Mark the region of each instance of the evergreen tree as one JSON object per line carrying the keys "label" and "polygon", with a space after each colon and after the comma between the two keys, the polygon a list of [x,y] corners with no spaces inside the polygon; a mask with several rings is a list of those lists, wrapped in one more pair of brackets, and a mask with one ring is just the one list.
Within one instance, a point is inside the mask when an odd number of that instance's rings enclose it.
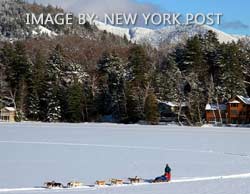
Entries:
{"label": "evergreen tree", "polygon": [[126,88],[126,94],[127,112],[128,118],[126,121],[126,122],[131,123],[135,123],[139,121],[144,119],[145,118],[144,113],[144,106],[143,108],[141,104],[142,104],[140,96],[138,94],[138,89],[133,86],[134,85],[128,84]]}
{"label": "evergreen tree", "polygon": [[66,66],[65,61],[63,55],[63,50],[61,46],[62,45],[57,45],[55,49],[54,49],[50,55],[50,56],[47,62],[47,71],[49,80],[53,81],[55,85],[56,84],[59,85],[60,83],[60,79],[63,72],[62,71],[65,67]]}
{"label": "evergreen tree", "polygon": [[33,90],[31,91],[30,91],[27,97],[27,104],[26,117],[30,120],[35,121],[39,121],[40,115],[40,100],[38,94]]}
{"label": "evergreen tree", "polygon": [[101,60],[100,59],[98,67],[99,77],[99,98],[100,106],[99,106],[102,113],[107,115],[111,114],[116,121],[122,121],[127,118],[126,111],[126,107],[125,84],[125,76],[124,78],[125,72],[124,65],[121,59],[114,53],[110,54],[106,53],[104,53]]}
{"label": "evergreen tree", "polygon": [[152,93],[150,93],[146,99],[145,108],[145,115],[146,121],[150,124],[158,124],[159,122],[159,117],[158,104],[157,97]]}
{"label": "evergreen tree", "polygon": [[67,120],[70,122],[80,122],[84,121],[84,102],[83,89],[82,84],[76,82],[70,87],[69,88],[67,94],[68,94],[67,97]]}
{"label": "evergreen tree", "polygon": [[181,92],[182,76],[180,71],[176,63],[172,57],[173,56],[168,56],[168,58],[164,57],[163,61],[160,66],[158,70],[153,74],[155,74],[154,79],[154,84],[155,91],[159,99],[165,101],[179,102],[179,101],[181,97]]}
{"label": "evergreen tree", "polygon": [[150,60],[146,52],[143,48],[142,46],[136,45],[132,47],[129,52],[129,67],[132,73],[132,79],[138,87],[144,88],[147,87],[149,81],[150,81],[152,70],[152,66],[150,62]]}
{"label": "evergreen tree", "polygon": [[61,121],[61,109],[60,102],[58,96],[58,92],[57,87],[50,87],[46,92],[47,104],[46,121],[49,122],[57,122]]}
{"label": "evergreen tree", "polygon": [[207,102],[207,94],[209,81],[207,79],[209,68],[204,57],[204,52],[202,49],[202,42],[204,42],[201,36],[196,36],[188,40],[185,50],[184,60],[183,62],[186,67],[184,73],[186,79],[190,87],[190,91],[186,94],[186,97],[188,102],[189,114],[189,118],[192,122],[193,123],[202,122],[204,108]]}
{"label": "evergreen tree", "polygon": [[187,75],[194,72],[198,75],[198,79],[199,81],[203,81],[205,77],[204,76],[208,71],[208,67],[206,63],[204,58],[204,54],[202,50],[201,39],[201,37],[197,36],[195,36],[187,41],[185,56],[184,66],[185,64],[187,67],[186,75]]}
{"label": "evergreen tree", "polygon": [[246,88],[248,97],[249,95],[250,97],[250,41],[244,40],[246,41],[242,40],[244,41],[239,41],[237,45],[239,49],[238,52],[238,57],[240,65],[242,68],[242,72],[244,76],[244,81]]}
{"label": "evergreen tree", "polygon": [[44,107],[40,105],[40,100],[44,90],[43,86],[45,85],[46,65],[45,57],[41,54],[41,51],[38,51],[35,56],[34,65],[33,63],[32,72],[30,78],[28,82],[28,89],[27,102],[27,107],[26,114],[28,119],[36,121],[40,119],[41,119],[41,111]]}
{"label": "evergreen tree", "polygon": [[241,95],[245,96],[246,94],[246,87],[244,81],[243,67],[242,66],[240,62],[239,48],[238,47],[235,43],[230,43],[232,44],[226,44],[222,45],[222,53],[223,57],[220,68],[221,68],[220,81],[219,85],[216,88],[218,94],[219,92],[219,96],[223,96],[225,99],[229,99],[234,97],[237,95]]}
{"label": "evergreen tree", "polygon": [[43,113],[45,117],[44,119],[49,122],[56,122],[61,120],[62,118],[62,110],[60,98],[60,92],[62,93],[63,88],[61,82],[62,70],[66,65],[64,60],[62,47],[58,44],[52,53],[51,53],[46,65],[47,69],[45,77],[45,81],[43,85],[44,91],[45,89],[43,96],[42,94],[41,103],[45,110],[44,113]]}
{"label": "evergreen tree", "polygon": [[147,96],[151,87],[152,78],[153,70],[153,66],[150,61],[150,59],[146,52],[142,47],[143,46],[135,45],[130,49],[129,54],[129,59],[128,57],[129,62],[128,66],[129,70],[128,79],[128,83],[126,95],[127,101],[127,108],[129,119],[130,121],[135,122],[145,118],[144,111],[145,104]]}
{"label": "evergreen tree", "polygon": [[13,74],[14,74],[12,66],[13,66],[15,54],[15,50],[12,44],[8,43],[6,43],[3,46],[2,50],[1,48],[1,62],[6,68],[6,72],[5,72],[7,77],[7,81],[8,81],[11,88],[16,88],[17,82],[16,84],[15,78]]}
{"label": "evergreen tree", "polygon": [[216,85],[218,82],[219,72],[220,66],[220,62],[222,58],[220,50],[220,44],[216,34],[212,31],[207,31],[209,32],[205,34],[203,39],[202,40],[202,50],[204,54],[204,58],[208,67],[208,74],[204,76],[209,77],[213,76],[212,77],[214,82]]}

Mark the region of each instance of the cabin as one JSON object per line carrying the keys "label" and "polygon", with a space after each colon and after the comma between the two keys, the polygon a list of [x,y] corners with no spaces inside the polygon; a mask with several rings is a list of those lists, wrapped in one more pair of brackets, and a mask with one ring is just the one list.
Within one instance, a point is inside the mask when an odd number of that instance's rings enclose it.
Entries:
{"label": "cabin", "polygon": [[0,121],[3,122],[15,122],[16,110],[15,108],[11,107],[3,107],[5,108],[1,108],[0,113]]}
{"label": "cabin", "polygon": [[226,122],[227,105],[225,104],[207,104],[205,109],[206,113],[206,119],[207,123],[213,124],[222,123],[220,124],[225,123],[226,123]]}
{"label": "cabin", "polygon": [[106,185],[106,181],[102,180],[97,180],[96,183],[96,185],[101,186],[105,186]]}
{"label": "cabin", "polygon": [[227,105],[228,123],[233,124],[249,124],[250,122],[250,98],[245,97],[241,96],[236,96],[236,97],[230,100],[229,101]]}
{"label": "cabin", "polygon": [[[182,115],[183,113],[184,115],[187,110],[187,106],[186,103],[179,103],[171,102],[159,101],[158,99],[158,108],[160,115],[160,121],[163,122],[171,122],[173,121],[178,122],[178,114]],[[180,120],[186,120],[181,117]]]}
{"label": "cabin", "polygon": [[206,113],[206,119],[207,123],[214,124],[218,123],[235,124],[249,124],[250,122],[250,98],[241,96],[238,95],[230,100],[226,103],[217,105],[218,104],[207,104],[205,109]]}

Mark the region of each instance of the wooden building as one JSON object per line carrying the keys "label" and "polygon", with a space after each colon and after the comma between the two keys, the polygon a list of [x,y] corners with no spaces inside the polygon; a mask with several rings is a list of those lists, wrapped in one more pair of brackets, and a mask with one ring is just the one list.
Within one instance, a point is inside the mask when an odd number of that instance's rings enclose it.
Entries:
{"label": "wooden building", "polygon": [[221,124],[226,122],[226,118],[227,106],[226,104],[207,104],[205,109],[206,111],[206,119],[207,123],[214,124],[216,124],[221,123]]}
{"label": "wooden building", "polygon": [[185,115],[187,111],[187,104],[185,103],[167,102],[163,101],[158,101],[158,108],[160,115],[160,121],[163,122],[177,122],[182,121],[180,122],[184,122],[187,120],[181,115]]}
{"label": "wooden building", "polygon": [[248,98],[241,96],[236,96],[236,97],[230,100],[227,105],[228,121],[228,123],[233,124],[249,124],[250,122],[250,98]]}
{"label": "wooden building", "polygon": [[206,119],[207,123],[216,123],[220,122],[228,124],[249,124],[250,122],[250,98],[248,98],[241,96],[236,96],[236,97],[230,100],[225,104],[215,105],[217,104],[207,104],[206,107]]}
{"label": "wooden building", "polygon": [[11,107],[5,107],[1,109],[0,112],[0,121],[3,122],[15,122],[16,111],[15,108]]}

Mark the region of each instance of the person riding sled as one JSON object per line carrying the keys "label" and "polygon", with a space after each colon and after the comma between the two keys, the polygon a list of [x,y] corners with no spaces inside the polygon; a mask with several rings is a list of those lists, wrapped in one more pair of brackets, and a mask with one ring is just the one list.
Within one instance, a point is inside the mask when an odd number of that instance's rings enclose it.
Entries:
{"label": "person riding sled", "polygon": [[165,171],[165,176],[169,182],[170,180],[171,182],[171,169],[168,164],[166,164]]}
{"label": "person riding sled", "polygon": [[163,175],[159,177],[155,178],[154,182],[167,182],[171,181],[171,169],[169,165],[167,164],[166,163],[165,171],[164,175]]}

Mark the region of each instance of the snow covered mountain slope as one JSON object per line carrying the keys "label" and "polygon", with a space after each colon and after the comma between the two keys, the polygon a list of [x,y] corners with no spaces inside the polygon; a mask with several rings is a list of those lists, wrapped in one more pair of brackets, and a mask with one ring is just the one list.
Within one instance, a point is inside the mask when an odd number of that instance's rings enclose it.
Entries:
{"label": "snow covered mountain slope", "polygon": [[36,28],[34,28],[36,29],[32,31],[32,34],[35,35],[40,35],[44,34],[49,36],[50,37],[56,36],[58,35],[54,32],[40,25]]}
{"label": "snow covered mountain slope", "polygon": [[97,21],[95,21],[95,24],[99,30],[106,31],[115,35],[123,37],[123,36],[127,36],[128,39],[130,39],[130,32],[128,31],[131,31],[127,28],[116,27],[111,25],[107,25],[101,22]]}
{"label": "snow covered mountain slope", "polygon": [[117,27],[105,24],[100,22],[96,22],[96,26],[101,30],[105,30],[116,35],[122,36],[126,35],[128,39],[132,41],[132,42],[143,43],[147,43],[153,46],[154,47],[158,47],[162,44],[174,44],[179,43],[186,40],[191,37],[198,34],[204,34],[210,30],[214,31],[217,35],[220,42],[225,42],[225,43],[234,41],[238,41],[240,37],[235,36],[228,34],[209,26],[203,25],[204,26],[194,24],[190,25],[180,25],[164,27],[164,28],[155,30],[144,28],[135,27],[130,29],[126,28]]}

